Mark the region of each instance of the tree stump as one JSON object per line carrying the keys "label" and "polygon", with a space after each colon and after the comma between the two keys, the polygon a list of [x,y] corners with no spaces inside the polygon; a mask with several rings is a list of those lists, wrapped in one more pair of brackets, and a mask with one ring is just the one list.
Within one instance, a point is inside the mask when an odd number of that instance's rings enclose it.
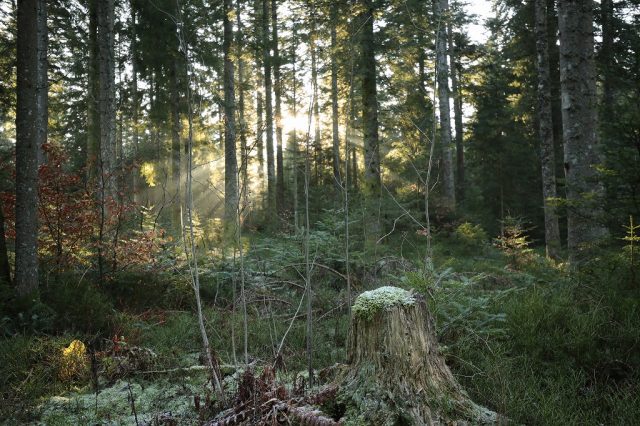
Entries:
{"label": "tree stump", "polygon": [[438,351],[432,317],[423,296],[395,287],[382,287],[375,290],[363,293],[357,298],[354,305],[348,352],[349,367],[340,387],[339,400],[345,407],[344,424],[390,425],[495,424],[499,417],[493,412],[474,403],[457,382]]}

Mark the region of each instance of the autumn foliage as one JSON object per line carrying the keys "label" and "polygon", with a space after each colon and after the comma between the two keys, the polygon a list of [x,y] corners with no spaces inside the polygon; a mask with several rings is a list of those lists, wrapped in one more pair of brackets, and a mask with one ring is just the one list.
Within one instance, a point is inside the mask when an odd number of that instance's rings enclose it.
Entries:
{"label": "autumn foliage", "polygon": [[[152,230],[130,230],[131,226],[124,226],[132,220],[138,210],[137,206],[121,193],[116,197],[107,197],[102,201],[96,186],[86,182],[81,172],[71,172],[67,166],[68,156],[63,149],[54,145],[48,144],[43,146],[48,161],[39,167],[39,255],[48,270],[63,270],[75,268],[87,269],[96,264],[98,252],[112,272],[143,265],[147,266],[154,263],[160,242],[157,233]],[[15,192],[5,192],[0,194],[4,208],[6,236],[9,242],[15,241]],[[15,169],[8,172],[15,174]]]}

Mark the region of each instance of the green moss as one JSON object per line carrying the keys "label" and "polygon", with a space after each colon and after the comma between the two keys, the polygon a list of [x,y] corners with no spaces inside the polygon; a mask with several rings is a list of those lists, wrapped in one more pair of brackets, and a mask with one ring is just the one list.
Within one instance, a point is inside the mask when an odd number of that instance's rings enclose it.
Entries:
{"label": "green moss", "polygon": [[377,289],[364,292],[358,296],[353,306],[353,312],[356,317],[367,320],[371,320],[377,313],[383,310],[388,310],[393,307],[398,306],[406,306],[415,304],[415,299],[412,293],[406,290],[397,287],[389,286],[384,286]]}

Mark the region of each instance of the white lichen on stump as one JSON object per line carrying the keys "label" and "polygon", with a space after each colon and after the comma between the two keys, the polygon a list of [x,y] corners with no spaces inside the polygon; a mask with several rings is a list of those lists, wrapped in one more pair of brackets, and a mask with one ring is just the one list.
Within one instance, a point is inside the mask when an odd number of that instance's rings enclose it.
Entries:
{"label": "white lichen on stump", "polygon": [[493,424],[497,422],[496,414],[474,403],[458,383],[438,352],[432,317],[422,296],[396,287],[380,287],[382,288],[361,294],[354,303],[348,354],[349,369],[342,382],[339,398],[346,408],[345,424],[409,425],[466,424]]}

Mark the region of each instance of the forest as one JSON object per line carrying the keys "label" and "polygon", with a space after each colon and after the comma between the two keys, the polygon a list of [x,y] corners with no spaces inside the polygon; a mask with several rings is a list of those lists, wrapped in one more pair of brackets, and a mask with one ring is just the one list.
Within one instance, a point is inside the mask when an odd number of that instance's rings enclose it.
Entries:
{"label": "forest", "polygon": [[634,425],[640,414],[640,0],[1,0],[0,5],[0,425],[321,425]]}

